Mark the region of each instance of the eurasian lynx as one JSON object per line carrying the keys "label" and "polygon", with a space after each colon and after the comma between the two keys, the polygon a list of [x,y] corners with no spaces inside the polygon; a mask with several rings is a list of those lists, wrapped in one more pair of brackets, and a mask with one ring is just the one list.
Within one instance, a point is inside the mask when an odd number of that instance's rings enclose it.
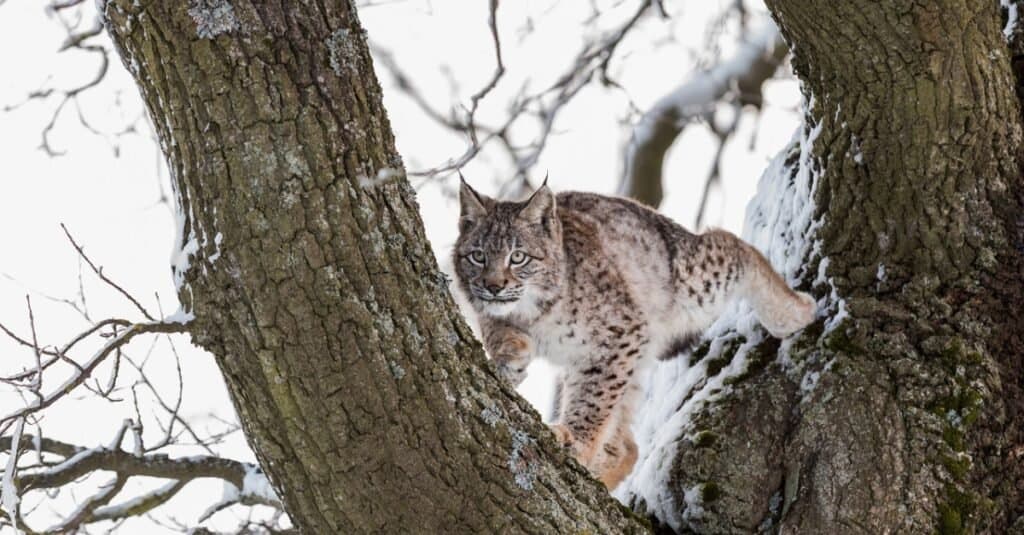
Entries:
{"label": "eurasian lynx", "polygon": [[559,412],[552,429],[580,462],[612,489],[629,473],[638,455],[630,427],[639,389],[634,378],[639,364],[675,355],[689,341],[696,339],[722,312],[731,299],[747,298],[763,326],[774,336],[784,337],[814,321],[817,305],[809,295],[792,291],[757,250],[726,231],[714,230],[696,236],[656,212],[630,200],[578,192],[553,193],[545,184],[524,202],[499,202],[479,194],[462,182],[460,234],[453,251],[457,279],[478,315],[485,347],[504,378],[518,386],[533,355],[542,356],[561,366]]}

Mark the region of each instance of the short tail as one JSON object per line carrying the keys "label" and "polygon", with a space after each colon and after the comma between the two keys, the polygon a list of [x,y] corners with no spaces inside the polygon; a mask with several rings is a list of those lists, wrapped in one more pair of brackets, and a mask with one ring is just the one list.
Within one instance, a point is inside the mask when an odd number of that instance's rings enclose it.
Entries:
{"label": "short tail", "polygon": [[766,258],[756,248],[744,242],[740,242],[745,252],[746,282],[745,294],[762,325],[775,337],[784,338],[812,323],[816,317],[817,307],[815,299],[807,293],[792,290],[781,276],[776,273]]}

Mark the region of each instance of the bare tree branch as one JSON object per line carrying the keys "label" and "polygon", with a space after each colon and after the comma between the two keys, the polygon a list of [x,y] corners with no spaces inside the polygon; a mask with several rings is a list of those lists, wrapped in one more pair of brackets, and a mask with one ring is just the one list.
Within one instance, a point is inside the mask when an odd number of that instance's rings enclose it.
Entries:
{"label": "bare tree branch", "polygon": [[704,118],[729,91],[736,90],[739,103],[758,106],[762,103],[761,88],[764,82],[770,78],[783,61],[788,49],[774,24],[770,24],[741,45],[733,58],[697,75],[662,98],[640,119],[626,148],[623,177],[619,189],[619,194],[631,197],[656,208],[663,198],[662,174],[665,155],[672,144],[685,127],[692,122]]}
{"label": "bare tree branch", "polygon": [[[433,168],[408,172],[409,176],[433,177],[458,171],[481,153],[485,146],[497,140],[506,151],[515,169],[514,189],[527,187],[527,175],[539,160],[559,114],[581,89],[597,79],[607,86],[620,87],[609,75],[609,67],[618,47],[651,8],[661,9],[660,3],[650,0],[643,0],[626,20],[612,31],[585,44],[566,70],[550,85],[537,93],[527,93],[524,88],[509,107],[507,118],[500,127],[490,127],[476,123],[474,116],[483,99],[495,87],[505,71],[497,28],[497,1],[491,2],[489,23],[497,60],[497,66],[488,84],[471,97],[470,108],[466,120],[448,118],[428,103],[396,65],[392,57],[383,55],[384,64],[392,73],[400,90],[409,95],[426,114],[437,122],[469,138],[469,145],[463,154]],[[537,120],[537,134],[528,143],[515,143],[509,134],[514,124],[526,116]]]}
{"label": "bare tree branch", "polygon": [[502,57],[500,40],[497,25],[497,11],[499,3],[498,0],[490,0],[489,5],[489,26],[494,46],[496,58],[496,67],[489,82],[479,91],[471,97],[471,106],[467,123],[473,124],[473,118],[480,102],[497,84],[505,72],[505,68]]}
{"label": "bare tree branch", "polygon": [[[266,477],[257,465],[210,455],[175,458],[159,453],[128,452],[119,447],[125,433],[135,425],[128,420],[108,447],[86,448],[56,440],[28,435],[21,436],[17,445],[12,445],[12,436],[0,437],[0,448],[10,451],[35,450],[41,454],[63,458],[60,462],[20,468],[13,484],[23,495],[29,492],[63,487],[87,475],[98,472],[113,472],[116,478],[95,494],[86,498],[74,512],[57,525],[47,529],[43,533],[65,533],[90,523],[143,515],[165,503],[192,481],[203,478],[221,479],[233,488],[218,504],[218,510],[234,505],[263,505],[283,510],[281,502],[271,490]],[[167,484],[138,496],[110,505],[129,479],[136,476],[160,478],[170,480]],[[19,520],[20,528],[33,533],[23,521]],[[210,515],[204,515],[203,521]]]}

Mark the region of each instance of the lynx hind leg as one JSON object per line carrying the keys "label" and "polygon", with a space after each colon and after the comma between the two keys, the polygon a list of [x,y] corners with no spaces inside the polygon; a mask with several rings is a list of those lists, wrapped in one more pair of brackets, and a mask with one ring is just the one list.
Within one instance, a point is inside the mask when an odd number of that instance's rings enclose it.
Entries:
{"label": "lynx hind leg", "polygon": [[813,322],[816,316],[817,308],[815,299],[807,293],[792,290],[781,276],[775,272],[769,262],[758,250],[736,238],[743,251],[746,275],[745,294],[763,326],[775,337],[784,338]]}
{"label": "lynx hind leg", "polygon": [[569,449],[577,460],[594,474],[599,476],[596,470],[595,460],[609,436],[613,434],[620,411],[619,403],[629,389],[630,379],[621,374],[622,370],[605,369],[600,370],[595,366],[587,369],[590,373],[570,372],[563,384],[561,409],[558,422],[550,426],[558,439]]}
{"label": "lynx hind leg", "polygon": [[630,474],[638,458],[638,448],[628,427],[619,426],[610,438],[604,443],[592,462],[591,470],[606,486],[609,490],[613,489]]}
{"label": "lynx hind leg", "polygon": [[631,385],[627,400],[619,407],[614,430],[598,451],[592,462],[591,470],[606,486],[610,490],[614,489],[620,483],[630,474],[638,458],[638,448],[631,429],[632,415],[639,392],[639,386]]}

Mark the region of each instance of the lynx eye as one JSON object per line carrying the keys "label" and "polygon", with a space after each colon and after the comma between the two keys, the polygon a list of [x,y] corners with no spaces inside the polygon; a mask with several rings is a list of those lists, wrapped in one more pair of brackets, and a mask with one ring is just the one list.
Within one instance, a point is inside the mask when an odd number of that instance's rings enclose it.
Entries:
{"label": "lynx eye", "polygon": [[473,250],[468,256],[471,262],[479,266],[483,266],[486,261],[486,255],[480,250]]}
{"label": "lynx eye", "polygon": [[510,265],[515,266],[521,265],[526,263],[529,258],[526,254],[521,251],[513,251],[510,255],[509,259]]}

